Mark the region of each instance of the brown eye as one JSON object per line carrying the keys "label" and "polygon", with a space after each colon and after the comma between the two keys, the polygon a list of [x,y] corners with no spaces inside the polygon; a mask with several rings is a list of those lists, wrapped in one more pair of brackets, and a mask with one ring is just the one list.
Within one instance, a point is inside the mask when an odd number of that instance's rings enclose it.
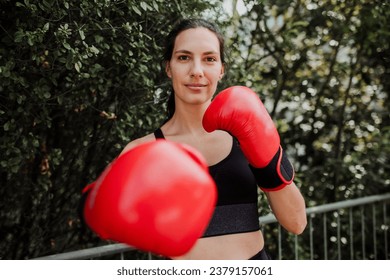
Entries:
{"label": "brown eye", "polygon": [[218,60],[214,57],[207,57],[206,60],[208,62],[215,62]]}
{"label": "brown eye", "polygon": [[178,58],[178,60],[183,61],[189,60],[189,56],[185,55],[180,55]]}

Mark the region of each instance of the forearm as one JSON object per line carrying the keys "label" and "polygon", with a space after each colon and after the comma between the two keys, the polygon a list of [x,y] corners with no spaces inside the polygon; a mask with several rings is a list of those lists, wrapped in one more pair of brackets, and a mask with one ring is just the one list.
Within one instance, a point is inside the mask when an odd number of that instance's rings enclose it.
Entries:
{"label": "forearm", "polygon": [[281,225],[288,231],[295,234],[301,234],[304,230],[306,226],[307,222],[306,215],[306,208],[304,199],[294,182],[278,191],[266,192],[267,197],[272,210],[275,216]]}

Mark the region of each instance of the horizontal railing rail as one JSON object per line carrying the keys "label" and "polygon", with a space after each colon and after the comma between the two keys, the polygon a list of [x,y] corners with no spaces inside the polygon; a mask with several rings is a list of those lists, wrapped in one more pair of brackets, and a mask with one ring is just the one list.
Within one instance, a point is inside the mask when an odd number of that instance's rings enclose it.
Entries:
{"label": "horizontal railing rail", "polygon": [[[387,209],[386,204],[390,202],[390,193],[376,195],[343,201],[322,205],[311,207],[306,209],[308,219],[310,250],[310,259],[314,259],[314,252],[313,219],[318,215],[322,214],[323,222],[323,234],[322,238],[323,240],[324,254],[323,259],[328,259],[328,231],[327,224],[328,222],[327,213],[360,207],[361,211],[361,217],[362,251],[362,258],[366,259],[365,246],[365,234],[366,230],[365,225],[365,217],[363,207],[369,205],[373,205],[372,212],[373,214],[370,220],[373,225],[373,230],[376,231],[377,224],[376,211],[374,205],[378,203],[383,203],[383,221],[381,229],[383,231],[384,239],[383,244],[385,259],[388,258],[388,233],[389,224],[387,220]],[[116,243],[97,247],[56,254],[35,258],[37,260],[68,260],[95,259],[110,256],[119,255],[121,259],[124,259],[124,253],[136,250],[136,248],[120,243]],[[350,259],[353,259],[355,252],[353,245],[354,230],[353,229],[354,221],[351,209],[349,212],[349,221],[350,229],[349,233],[350,241]],[[338,258],[341,259],[341,252],[342,240],[340,231],[341,226],[340,215],[335,215],[337,219],[336,225],[337,229],[337,234]],[[263,229],[265,226],[277,223],[275,216],[271,213],[260,217],[259,221]],[[278,259],[283,259],[282,234],[281,226],[277,224],[278,238]],[[295,252],[294,258],[299,260],[299,255],[298,236],[294,236]],[[373,232],[374,254],[374,258],[376,258],[376,249],[377,245],[376,232]],[[148,258],[153,260],[153,255],[149,253]]]}
{"label": "horizontal railing rail", "polygon": [[[306,214],[309,216],[313,214],[320,214],[341,209],[350,208],[378,202],[390,200],[390,192],[385,194],[376,195],[353,199],[347,200],[333,203],[315,206],[306,209]],[[272,223],[277,221],[274,215],[271,213],[266,215],[259,218],[260,224],[267,224]]]}
{"label": "horizontal railing rail", "polygon": [[[377,259],[378,255],[377,248],[380,246],[383,252],[383,259],[389,259],[388,236],[389,223],[387,213],[387,203],[390,203],[390,193],[383,194],[370,196],[311,207],[306,209],[308,220],[308,227],[304,234],[293,237],[294,243],[294,255],[289,258],[296,259],[300,259],[299,253],[299,249],[304,246],[301,244],[308,241],[310,256],[303,259],[342,259],[343,255],[348,255],[348,259],[354,259],[358,251],[360,259]],[[281,226],[277,223],[277,258],[281,260],[286,253],[282,251],[286,245],[283,247]],[[266,227],[278,222],[271,212],[270,214],[260,217],[260,222],[263,232],[267,230]],[[328,256],[331,238],[337,248],[333,257]],[[322,246],[323,256],[316,256],[315,252],[321,244],[318,240],[322,240]],[[381,211],[382,217],[382,222],[378,222],[378,214],[377,207],[380,202],[382,207]],[[320,224],[322,228],[322,232],[314,226],[315,219],[322,219],[321,223],[317,222],[317,226]],[[345,226],[346,222],[349,229],[347,233],[341,234],[342,224]],[[372,256],[368,257],[366,250],[368,244],[372,249]],[[359,250],[357,250],[357,238],[354,238],[360,234],[360,238]],[[368,216],[366,207],[371,206],[371,216]],[[384,237],[380,240],[377,239],[378,231]],[[367,227],[369,222],[372,226],[372,231]],[[332,229],[337,231],[332,235],[329,233]],[[372,239],[367,240],[369,234]],[[359,221],[355,222],[358,215]],[[378,228],[378,223],[382,224]],[[345,235],[348,235],[348,241]],[[348,249],[346,254],[345,249]]]}

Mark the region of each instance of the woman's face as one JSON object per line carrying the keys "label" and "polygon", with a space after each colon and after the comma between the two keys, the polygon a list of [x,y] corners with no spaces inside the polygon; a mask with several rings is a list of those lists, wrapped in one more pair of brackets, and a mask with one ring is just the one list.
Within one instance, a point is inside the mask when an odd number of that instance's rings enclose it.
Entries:
{"label": "woman's face", "polygon": [[188,104],[201,104],[210,101],[216,90],[219,81],[222,77],[224,73],[224,68],[221,60],[219,40],[215,34],[206,28],[199,27],[185,30],[180,33],[176,38],[171,60],[167,62],[166,69],[167,75],[172,79],[172,83],[176,99],[176,107],[181,102]]}

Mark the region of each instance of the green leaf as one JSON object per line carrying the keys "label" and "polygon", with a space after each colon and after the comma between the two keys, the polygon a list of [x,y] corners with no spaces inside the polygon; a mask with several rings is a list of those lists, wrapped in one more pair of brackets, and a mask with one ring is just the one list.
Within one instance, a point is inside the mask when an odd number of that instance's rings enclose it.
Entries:
{"label": "green leaf", "polygon": [[84,31],[80,29],[79,32],[79,33],[81,40],[85,41],[83,40],[85,40],[85,36]]}
{"label": "green leaf", "polygon": [[142,1],[140,4],[142,9],[145,11],[147,11],[149,6],[148,5],[148,4]]}
{"label": "green leaf", "polygon": [[133,11],[139,15],[140,15],[141,17],[142,13],[136,6],[132,6]]}
{"label": "green leaf", "polygon": [[50,23],[48,22],[44,25],[43,30],[45,32],[47,32],[48,31],[50,27]]}
{"label": "green leaf", "polygon": [[71,46],[66,42],[63,42],[62,45],[63,45],[65,49],[70,50],[71,50]]}
{"label": "green leaf", "polygon": [[74,66],[76,70],[76,71],[80,73],[80,68],[81,70],[82,65],[80,61],[79,61],[75,63]]}
{"label": "green leaf", "polygon": [[10,122],[6,122],[3,126],[4,131],[9,131],[10,127]]}

